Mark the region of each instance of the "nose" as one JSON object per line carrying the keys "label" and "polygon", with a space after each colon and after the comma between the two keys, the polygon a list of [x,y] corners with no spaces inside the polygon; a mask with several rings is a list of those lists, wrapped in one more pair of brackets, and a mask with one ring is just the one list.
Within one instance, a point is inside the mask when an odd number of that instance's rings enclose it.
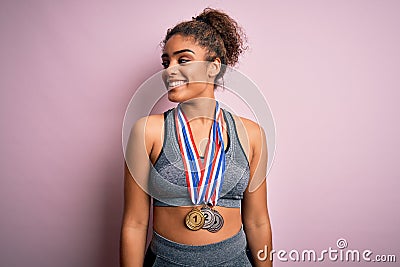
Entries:
{"label": "nose", "polygon": [[166,87],[167,89],[168,87],[168,80],[173,79],[178,73],[178,64],[172,65],[174,64],[171,64],[167,67],[169,68],[164,69],[162,73],[162,78],[164,83]]}
{"label": "nose", "polygon": [[170,66],[169,64],[168,68],[165,69],[166,74],[169,76],[176,75],[178,71],[178,66],[180,65],[176,64],[171,64],[170,62]]}
{"label": "nose", "polygon": [[171,64],[167,67],[169,68],[164,69],[163,73],[162,74],[163,79],[166,86],[167,88],[168,86],[168,80],[173,79],[173,77],[177,76],[178,72],[178,66],[180,65],[173,65]]}

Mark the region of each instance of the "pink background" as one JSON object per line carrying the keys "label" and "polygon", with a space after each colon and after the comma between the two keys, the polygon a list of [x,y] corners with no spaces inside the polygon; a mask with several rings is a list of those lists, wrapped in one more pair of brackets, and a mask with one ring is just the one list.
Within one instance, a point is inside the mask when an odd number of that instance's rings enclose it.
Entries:
{"label": "pink background", "polygon": [[[4,1],[0,2],[0,110],[1,121],[0,194],[0,266],[68,267],[73,266],[117,266],[122,204],[123,157],[121,139],[121,131],[125,110],[136,88],[150,75],[161,69],[159,44],[167,28],[198,13],[206,6],[218,7],[228,12],[246,29],[252,49],[242,59],[239,69],[250,77],[260,86],[270,105],[276,124],[276,155],[269,177],[268,197],[275,249],[336,249],[336,240],[342,237],[348,241],[350,249],[370,249],[376,254],[400,254],[399,177],[400,140],[399,114],[400,34],[400,1],[342,1],[169,1],[119,1]],[[277,261],[275,266],[332,266],[331,261],[316,263],[284,263]],[[335,266],[346,265],[338,262]]]}

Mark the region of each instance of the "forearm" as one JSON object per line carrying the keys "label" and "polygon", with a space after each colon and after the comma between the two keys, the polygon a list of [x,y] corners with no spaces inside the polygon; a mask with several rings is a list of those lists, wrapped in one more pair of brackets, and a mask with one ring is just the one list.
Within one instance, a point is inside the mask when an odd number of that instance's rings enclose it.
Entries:
{"label": "forearm", "polygon": [[120,267],[142,267],[144,260],[146,246],[147,230],[147,226],[139,227],[131,227],[123,226],[121,230],[120,258]]}
{"label": "forearm", "polygon": [[[248,245],[250,249],[256,267],[266,266],[267,267],[272,267],[272,262],[269,254],[272,249],[272,237],[270,223],[266,223],[261,225],[243,226],[247,237]],[[260,249],[264,252],[259,253]]]}

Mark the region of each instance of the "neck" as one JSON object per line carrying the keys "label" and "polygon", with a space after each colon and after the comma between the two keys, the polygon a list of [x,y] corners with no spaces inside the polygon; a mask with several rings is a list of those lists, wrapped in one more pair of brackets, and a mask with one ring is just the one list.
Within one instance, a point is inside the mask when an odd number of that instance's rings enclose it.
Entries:
{"label": "neck", "polygon": [[189,122],[193,120],[197,120],[195,121],[204,124],[209,123],[209,121],[214,119],[215,109],[216,105],[216,101],[215,98],[214,98],[200,97],[202,98],[197,98],[186,101],[182,103],[180,103],[180,106],[183,112],[187,118]]}

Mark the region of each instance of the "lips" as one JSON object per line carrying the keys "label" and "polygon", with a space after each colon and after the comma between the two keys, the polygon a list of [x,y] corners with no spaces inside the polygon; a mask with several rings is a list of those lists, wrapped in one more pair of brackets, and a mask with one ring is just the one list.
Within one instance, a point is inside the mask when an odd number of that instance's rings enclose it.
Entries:
{"label": "lips", "polygon": [[168,89],[171,89],[185,84],[188,82],[185,80],[175,80],[173,81],[168,81]]}

